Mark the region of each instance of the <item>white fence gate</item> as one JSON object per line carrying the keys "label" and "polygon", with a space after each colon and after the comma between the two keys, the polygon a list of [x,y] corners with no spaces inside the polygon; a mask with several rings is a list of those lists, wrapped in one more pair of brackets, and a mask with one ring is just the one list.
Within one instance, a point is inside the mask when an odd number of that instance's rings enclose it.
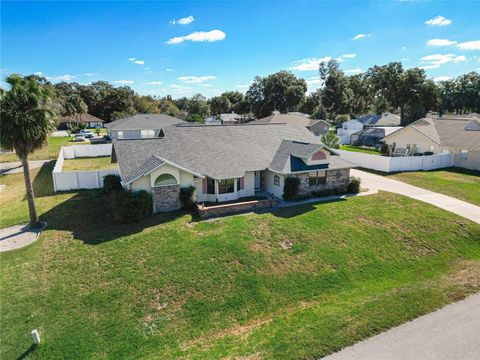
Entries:
{"label": "white fence gate", "polygon": [[103,187],[103,180],[106,175],[119,175],[118,170],[103,170],[81,171],[62,171],[64,159],[70,159],[80,157],[88,157],[111,156],[112,144],[100,144],[98,145],[76,145],[61,148],[58,158],[52,173],[55,192],[60,191],[83,189],[93,189]]}
{"label": "white fence gate", "polygon": [[358,152],[334,149],[333,151],[339,155],[344,159],[361,167],[384,172],[396,172],[422,170],[433,170],[431,169],[450,167],[454,165],[454,154],[442,154],[427,156],[392,157],[383,156]]}

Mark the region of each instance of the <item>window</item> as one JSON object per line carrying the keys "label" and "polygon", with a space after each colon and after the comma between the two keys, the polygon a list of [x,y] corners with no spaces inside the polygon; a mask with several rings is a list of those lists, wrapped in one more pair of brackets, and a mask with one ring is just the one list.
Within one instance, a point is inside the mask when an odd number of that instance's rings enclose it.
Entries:
{"label": "window", "polygon": [[244,177],[240,177],[242,178],[237,178],[237,191],[239,191],[244,189]]}
{"label": "window", "polygon": [[274,177],[274,185],[276,186],[280,186],[280,179],[279,175],[275,174]]}
{"label": "window", "polygon": [[215,194],[215,180],[211,178],[207,178],[207,194]]}
{"label": "window", "polygon": [[117,138],[119,139],[123,139],[124,137],[123,131],[118,131],[117,134]]}
{"label": "window", "polygon": [[155,137],[155,131],[153,130],[141,130],[141,138],[150,138]]}
{"label": "window", "polygon": [[222,180],[219,180],[218,187],[219,185],[219,194],[233,193],[234,191],[234,179],[226,179]]}
{"label": "window", "polygon": [[326,184],[326,172],[324,171],[319,171],[315,172],[311,172],[309,175],[309,186],[319,185]]}
{"label": "window", "polygon": [[158,176],[156,180],[155,181],[154,186],[159,186],[172,185],[177,184],[176,178],[173,175],[169,174],[163,174],[159,176]]}

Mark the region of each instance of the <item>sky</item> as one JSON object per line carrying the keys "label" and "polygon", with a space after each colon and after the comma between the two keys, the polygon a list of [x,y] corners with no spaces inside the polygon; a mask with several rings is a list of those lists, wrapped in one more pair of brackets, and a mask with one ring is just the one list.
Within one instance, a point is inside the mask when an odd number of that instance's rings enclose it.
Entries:
{"label": "sky", "polygon": [[365,71],[371,66],[400,60],[405,68],[423,67],[429,78],[439,81],[473,71],[480,71],[480,1],[398,1],[325,1],[159,2],[122,1],[44,2],[1,1],[0,67],[2,79],[9,73],[41,74],[53,82],[70,81],[86,84],[99,80],[106,80],[117,86],[128,85],[140,94],[178,97],[189,96],[199,92],[210,98],[226,90],[245,91],[256,75],[263,76],[282,70],[289,70],[306,80],[310,91],[322,86],[318,75],[318,62],[336,58],[347,75]]}

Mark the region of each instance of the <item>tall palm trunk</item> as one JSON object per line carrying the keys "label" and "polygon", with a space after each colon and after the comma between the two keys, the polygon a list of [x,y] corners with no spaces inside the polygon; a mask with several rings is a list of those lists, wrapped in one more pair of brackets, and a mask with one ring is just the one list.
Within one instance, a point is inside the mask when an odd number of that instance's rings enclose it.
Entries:
{"label": "tall palm trunk", "polygon": [[27,199],[28,203],[30,220],[30,227],[34,228],[39,226],[39,221],[35,206],[34,199],[34,194],[30,176],[29,165],[27,157],[23,156],[22,155],[21,160],[23,167]]}

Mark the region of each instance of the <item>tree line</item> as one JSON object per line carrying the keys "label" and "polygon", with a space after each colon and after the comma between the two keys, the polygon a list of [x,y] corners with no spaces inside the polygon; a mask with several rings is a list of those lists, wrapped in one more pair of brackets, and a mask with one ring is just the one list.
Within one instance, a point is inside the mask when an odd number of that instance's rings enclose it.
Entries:
{"label": "tree line", "polygon": [[127,86],[116,87],[105,81],[99,81],[86,85],[70,82],[51,83],[45,78],[35,75],[26,76],[49,88],[54,109],[60,116],[70,116],[87,112],[108,122],[138,113],[164,113],[194,122],[203,122],[206,116],[230,112],[260,118],[270,115],[275,110],[282,113],[298,111],[308,114],[313,118],[339,122],[368,113],[394,112],[400,115],[402,124],[405,125],[425,116],[430,110],[440,113],[457,113],[480,112],[480,75],[476,72],[471,72],[450,80],[437,83],[427,78],[425,71],[419,68],[404,69],[401,63],[394,62],[381,66],[374,66],[361,74],[349,75],[342,71],[337,60],[319,63],[318,79],[323,84],[320,88],[307,94],[307,82],[288,71],[281,71],[264,77],[256,76],[245,94],[238,91],[226,91],[220,95],[207,98],[201,94],[174,99],[169,95],[163,97],[140,95]]}

